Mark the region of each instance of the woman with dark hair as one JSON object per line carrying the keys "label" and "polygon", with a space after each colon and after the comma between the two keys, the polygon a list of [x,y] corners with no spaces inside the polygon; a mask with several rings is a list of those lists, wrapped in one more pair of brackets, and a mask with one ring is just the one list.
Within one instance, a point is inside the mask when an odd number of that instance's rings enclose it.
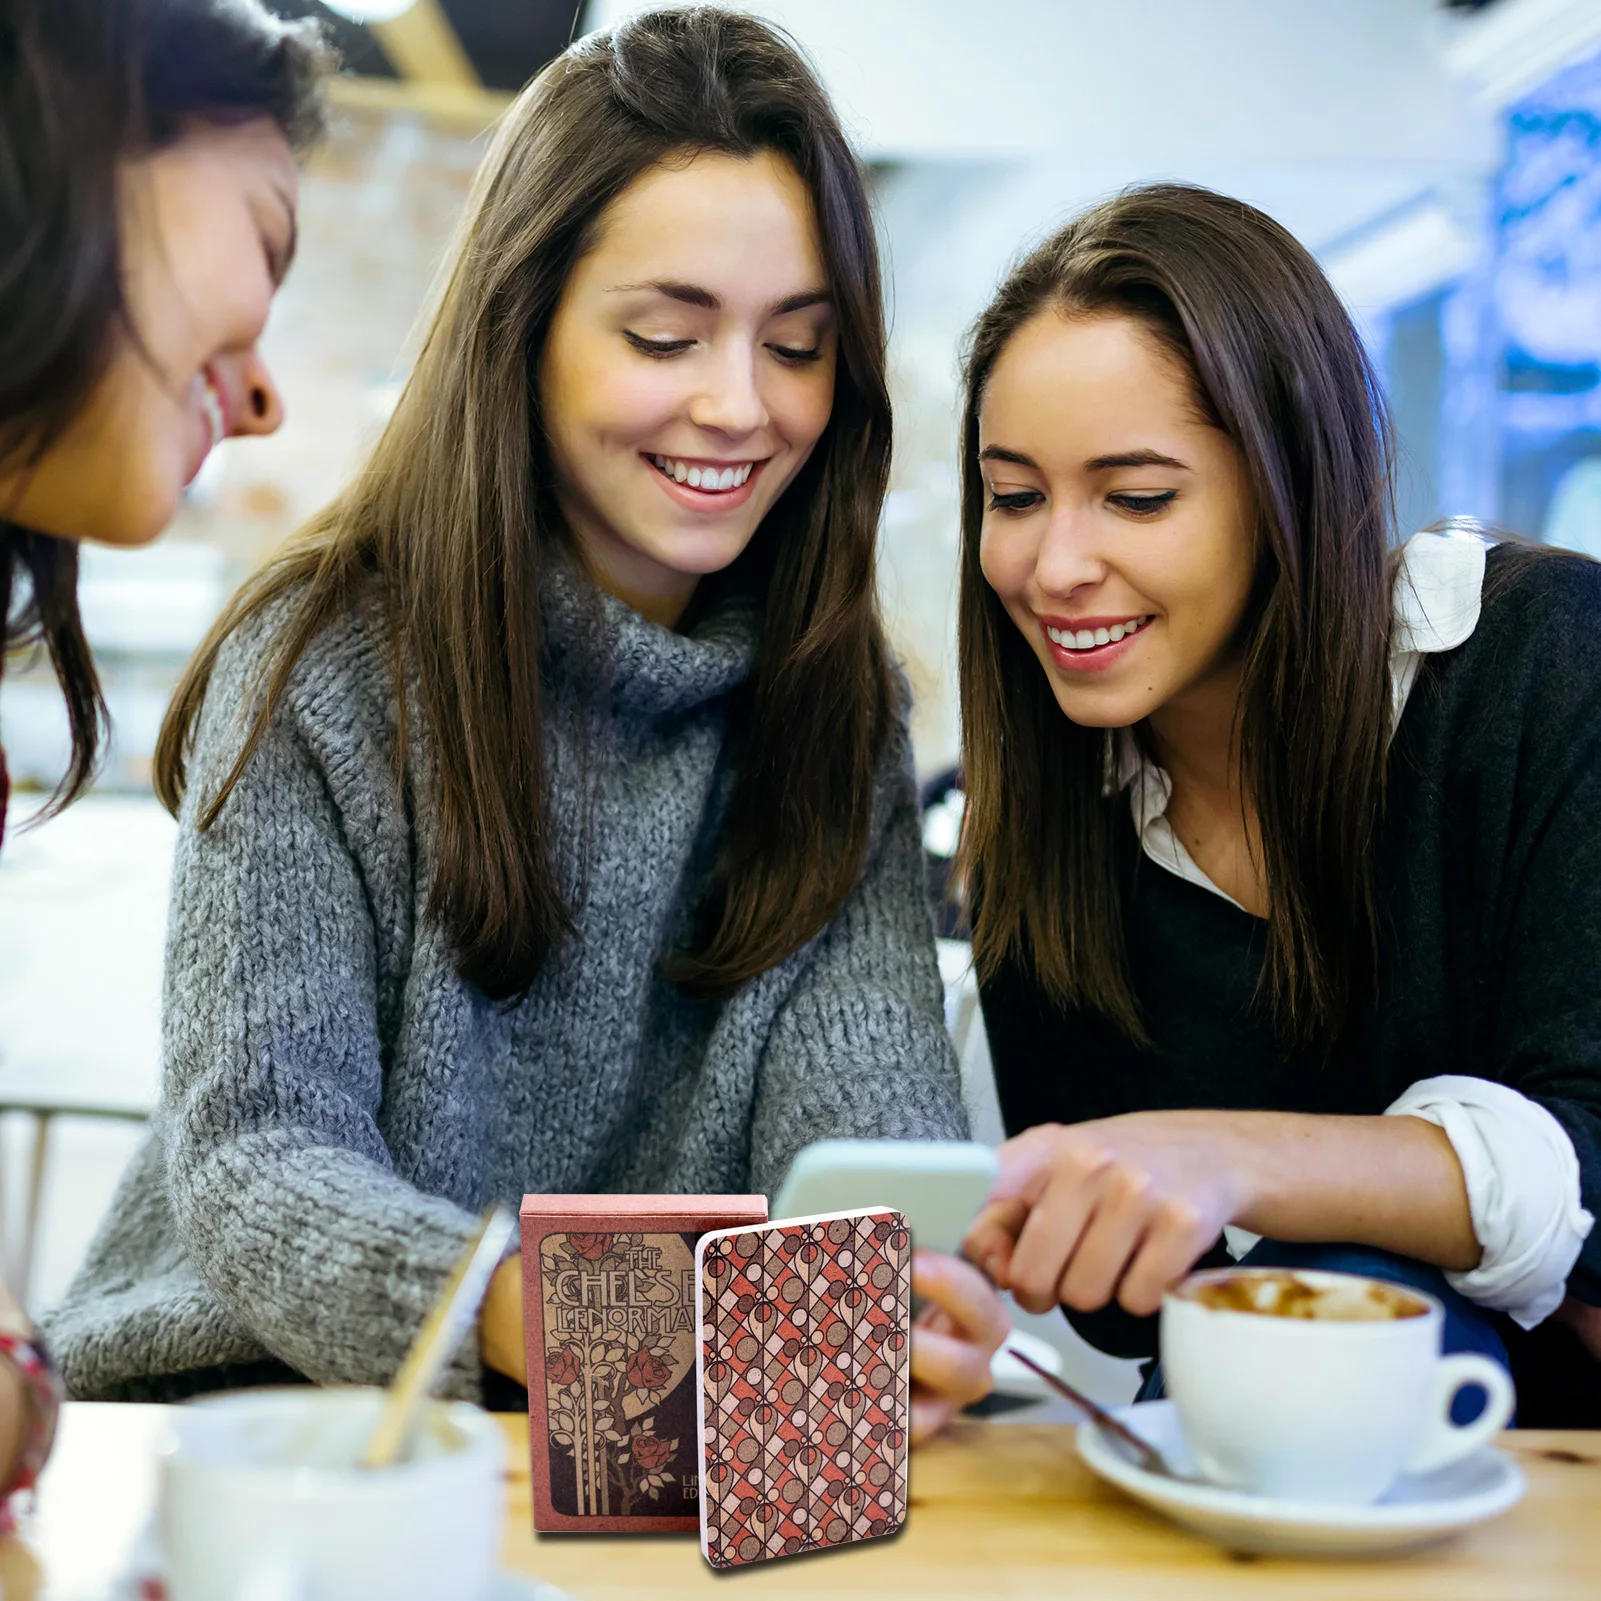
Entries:
{"label": "woman with dark hair", "polygon": [[[69,770],[49,809],[67,805],[90,781],[106,728],[105,708],[75,601],[78,539],[130,546],[150,542],[170,520],[185,485],[220,438],[276,429],[282,406],[255,348],[271,299],[294,250],[297,185],[295,156],[319,130],[322,58],[314,30],[280,23],[249,0],[0,0],[0,601],[5,653],[37,643],[47,649],[67,702],[72,746]],[[57,1402],[50,1364],[18,1308],[0,1292],[0,1490],[30,1483],[49,1446]],[[0,837],[9,786],[0,751]]]}
{"label": "woman with dark hair", "polygon": [[[359,480],[227,610],[182,683],[158,748],[157,787],[182,820],[166,979],[165,1093],[158,1134],[135,1164],[52,1328],[74,1394],[161,1397],[270,1375],[380,1384],[392,1376],[487,1201],[541,1193],[771,1190],[800,1146],[827,1135],[960,1136],[965,1130],[926,907],[903,693],[879,627],[873,557],[891,438],[878,258],[862,179],[822,89],[793,47],[754,19],[697,8],[648,14],[581,42],[546,68],[508,113],[483,166],[442,300],[393,418]],[[953,1259],[920,1258],[917,1282],[933,1304],[913,1350],[920,1431],[980,1393],[1005,1322],[981,1277]],[[519,1266],[507,1259],[453,1376],[458,1393],[524,1374]]]}
{"label": "woman with dark hair", "polygon": [[[1450,1346],[1524,1354],[1531,1330],[1565,1303],[1575,1324],[1601,1299],[1601,1241],[1590,1229],[1601,1195],[1601,738],[1601,567],[1446,526],[1388,548],[1388,423],[1362,344],[1315,262],[1282,228],[1248,206],[1197,188],[1161,185],[1129,192],[1074,221],[1019,265],[975,328],[967,370],[960,633],[975,951],[1009,1145],[993,1201],[969,1238],[969,1252],[1034,1310],[1061,1303],[1090,1338],[1125,1355],[1152,1355],[1161,1295],[1195,1265],[1249,1250],[1250,1263],[1336,1267],[1425,1286],[1447,1303]],[[1519,1363],[1526,1415],[1544,1405],[1538,1377]]]}

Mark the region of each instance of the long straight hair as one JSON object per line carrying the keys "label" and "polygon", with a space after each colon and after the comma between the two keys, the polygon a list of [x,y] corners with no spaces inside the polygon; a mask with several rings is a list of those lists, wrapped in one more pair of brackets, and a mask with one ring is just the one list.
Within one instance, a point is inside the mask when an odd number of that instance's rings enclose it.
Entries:
{"label": "long straight hair", "polygon": [[642,173],[682,153],[774,151],[792,164],[810,191],[837,318],[841,356],[830,420],[812,455],[735,566],[762,598],[761,637],[751,674],[731,712],[734,778],[697,934],[667,969],[692,994],[725,993],[800,948],[833,917],[854,884],[866,852],[874,777],[892,716],[892,679],[874,591],[876,527],[887,479],[891,425],[878,256],[862,177],[824,92],[796,48],[749,16],[697,8],[649,13],[581,41],[544,69],[508,112],[477,180],[460,249],[412,375],[364,473],[224,613],[182,680],[156,748],[156,792],[171,809],[181,802],[193,732],[223,641],[280,596],[294,596],[265,668],[259,708],[227,777],[201,803],[199,826],[210,827],[248,766],[310,641],[368,594],[380,606],[406,760],[406,718],[420,714],[431,740],[430,804],[436,809],[437,869],[427,911],[451,936],[459,974],[495,1000],[519,998],[577,920],[556,876],[542,711],[540,592],[547,573],[577,554],[555,503],[534,374],[561,294],[608,204]]}
{"label": "long straight hair", "polygon": [[1155,335],[1188,372],[1198,406],[1239,448],[1255,513],[1256,580],[1241,633],[1243,672],[1235,728],[1244,793],[1255,808],[1270,906],[1262,989],[1282,1046],[1327,1049],[1372,990],[1378,954],[1372,864],[1384,800],[1388,705],[1390,445],[1387,411],[1362,343],[1322,270],[1290,234],[1257,209],[1198,187],[1164,184],[1136,188],[1084,214],[1032,252],[1012,273],[974,328],[966,363],[959,638],[968,812],[965,859],[977,891],[973,945],[981,974],[1020,961],[1058,1003],[1100,1012],[1137,1041],[1146,1037],[1127,962],[1115,839],[1126,796],[1107,793],[1108,734],[1065,719],[1033,654],[984,578],[978,557],[984,494],[978,463],[980,406],[996,361],[1016,331],[1041,313],[1132,318]]}
{"label": "long straight hair", "polygon": [[[330,64],[313,23],[284,24],[251,0],[7,0],[0,8],[0,469],[25,473],[38,464],[88,402],[121,339],[134,339],[123,297],[117,194],[121,163],[176,142],[193,121],[227,124],[270,116],[298,152],[321,132],[320,80]],[[72,744],[68,770],[45,813],[67,805],[90,781],[107,729],[106,709],[77,608],[77,543],[9,523],[0,505],[0,656],[33,643],[45,646],[65,698]]]}

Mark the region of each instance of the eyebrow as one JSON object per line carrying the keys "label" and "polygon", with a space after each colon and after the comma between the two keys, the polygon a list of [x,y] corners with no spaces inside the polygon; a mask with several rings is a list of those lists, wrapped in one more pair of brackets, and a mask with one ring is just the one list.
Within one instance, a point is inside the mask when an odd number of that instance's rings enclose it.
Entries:
{"label": "eyebrow", "polygon": [[[1153,450],[1141,449],[1095,457],[1085,462],[1085,470],[1092,473],[1120,468],[1158,466],[1190,471],[1187,463]],[[980,461],[1003,461],[1039,471],[1038,464],[1026,454],[997,445],[989,445],[980,450],[978,457]]]}
{"label": "eyebrow", "polygon": [[1127,452],[1111,454],[1094,458],[1085,463],[1088,472],[1097,472],[1111,469],[1150,466],[1174,468],[1183,471],[1190,471],[1187,464],[1177,459],[1151,449],[1141,449]]}
{"label": "eyebrow", "polygon": [[[723,300],[712,291],[698,285],[672,280],[656,280],[645,282],[614,286],[610,293],[653,292],[682,303],[710,310],[720,310],[723,306]],[[781,316],[819,304],[832,304],[832,295],[826,288],[799,291],[774,303],[767,310],[767,316]]]}

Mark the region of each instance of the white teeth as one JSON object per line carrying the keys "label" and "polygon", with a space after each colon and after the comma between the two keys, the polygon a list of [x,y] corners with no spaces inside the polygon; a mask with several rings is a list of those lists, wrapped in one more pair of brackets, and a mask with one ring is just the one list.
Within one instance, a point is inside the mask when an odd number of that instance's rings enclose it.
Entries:
{"label": "white teeth", "polygon": [[1151,619],[1148,615],[1131,619],[1123,623],[1095,629],[1063,630],[1047,625],[1046,632],[1051,642],[1068,650],[1085,651],[1118,642],[1136,632]]}
{"label": "white teeth", "polygon": [[708,492],[724,492],[743,485],[749,478],[756,463],[749,462],[721,469],[689,465],[682,461],[660,455],[652,455],[650,459],[659,471],[676,482]]}
{"label": "white teeth", "polygon": [[211,432],[211,448],[215,448],[224,437],[225,421],[220,399],[210,378],[204,380],[202,399],[202,407]]}

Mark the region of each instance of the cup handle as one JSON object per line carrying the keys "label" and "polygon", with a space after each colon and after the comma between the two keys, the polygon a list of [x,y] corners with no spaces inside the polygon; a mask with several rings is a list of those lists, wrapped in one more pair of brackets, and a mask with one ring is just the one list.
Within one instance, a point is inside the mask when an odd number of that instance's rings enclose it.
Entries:
{"label": "cup handle", "polygon": [[[1435,1366],[1434,1377],[1435,1392],[1428,1431],[1405,1471],[1415,1474],[1434,1471],[1466,1456],[1502,1429],[1511,1417],[1515,1404],[1515,1393],[1511,1378],[1500,1364],[1483,1355],[1467,1353],[1444,1356]],[[1449,1410],[1458,1392],[1467,1385],[1481,1386],[1486,1393],[1486,1403],[1480,1415],[1471,1422],[1460,1426],[1452,1423]]]}

